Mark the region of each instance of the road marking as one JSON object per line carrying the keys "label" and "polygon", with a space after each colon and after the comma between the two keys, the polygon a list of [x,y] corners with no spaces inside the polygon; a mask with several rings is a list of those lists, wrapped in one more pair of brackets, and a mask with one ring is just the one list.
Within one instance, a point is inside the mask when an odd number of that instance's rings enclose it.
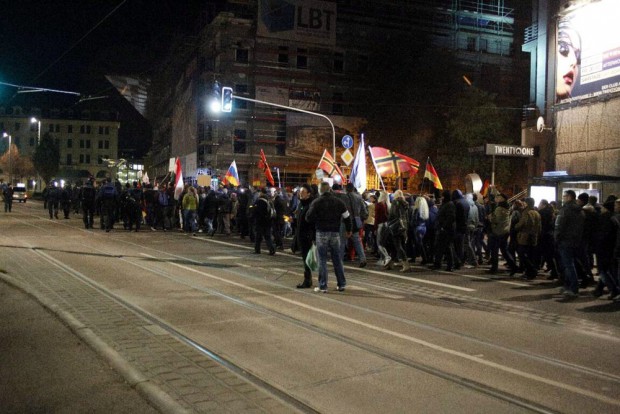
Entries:
{"label": "road marking", "polygon": [[361,321],[356,319],[331,312],[327,310],[299,302],[289,298],[279,296],[268,292],[195,269],[188,266],[170,262],[169,264],[176,267],[208,277],[212,279],[263,295],[318,313],[378,332],[411,342],[430,349],[457,357],[502,371],[513,375],[559,388],[573,393],[582,395],[611,405],[620,406],[620,400],[613,399],[603,395],[574,386],[556,381],[490,361],[452,349],[448,348],[405,334],[397,332]]}
{"label": "road marking", "polygon": [[459,273],[457,274],[459,275],[468,278],[482,280],[491,280],[496,282],[499,283],[516,286],[523,287],[528,287],[532,285],[530,284],[514,282],[510,281],[500,280],[493,278],[480,276],[470,275]]}
{"label": "road marking", "polygon": [[209,256],[209,259],[212,260],[233,260],[240,259],[240,257],[238,256]]}
{"label": "road marking", "polygon": [[[345,269],[355,270],[368,273],[391,277],[392,278],[418,282],[419,283],[432,285],[465,292],[475,292],[477,289],[466,288],[429,280],[406,276],[402,276],[380,271],[371,270],[371,269],[348,266],[344,266]],[[241,246],[231,243],[217,240],[207,239],[201,239],[203,240],[224,245],[239,247],[249,250],[254,248],[253,247]],[[297,258],[298,260],[299,256],[283,252],[278,252],[278,255]]]}

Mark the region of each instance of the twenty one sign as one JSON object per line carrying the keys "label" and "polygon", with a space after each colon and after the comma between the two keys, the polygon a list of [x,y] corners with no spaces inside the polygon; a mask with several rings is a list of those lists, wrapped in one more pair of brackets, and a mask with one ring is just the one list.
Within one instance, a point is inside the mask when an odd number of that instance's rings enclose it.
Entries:
{"label": "twenty one sign", "polygon": [[490,155],[512,157],[532,157],[538,155],[535,147],[526,147],[510,145],[496,144],[490,144],[486,143],[486,155]]}

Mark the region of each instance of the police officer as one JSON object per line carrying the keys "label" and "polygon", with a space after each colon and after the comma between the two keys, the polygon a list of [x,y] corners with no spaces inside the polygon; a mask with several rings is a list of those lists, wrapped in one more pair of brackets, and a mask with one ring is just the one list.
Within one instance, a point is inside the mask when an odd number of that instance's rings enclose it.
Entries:
{"label": "police officer", "polygon": [[54,181],[48,189],[46,196],[46,202],[48,209],[50,219],[54,218],[58,219],[58,211],[60,195],[60,192],[56,185]]}
{"label": "police officer", "polygon": [[109,232],[113,227],[115,219],[115,215],[119,204],[119,194],[116,188],[109,178],[106,181],[97,194],[97,202],[100,203],[101,209],[102,228],[104,228],[106,232]]}
{"label": "police officer", "polygon": [[86,229],[93,228],[94,215],[95,207],[96,191],[93,185],[92,180],[88,180],[86,184],[81,188],[80,193],[80,199],[83,216],[84,225]]}

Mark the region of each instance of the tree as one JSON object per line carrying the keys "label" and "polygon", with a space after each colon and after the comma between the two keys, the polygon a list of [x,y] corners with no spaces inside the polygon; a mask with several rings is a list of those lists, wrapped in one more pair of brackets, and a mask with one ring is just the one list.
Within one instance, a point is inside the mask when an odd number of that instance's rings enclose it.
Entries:
{"label": "tree", "polygon": [[[437,164],[448,168],[451,180],[459,185],[467,174],[473,172],[479,173],[483,179],[491,176],[492,158],[479,153],[469,154],[468,148],[480,147],[487,143],[514,144],[510,112],[504,111],[495,104],[495,96],[471,85],[455,96],[453,106],[447,109],[444,129],[441,139],[437,141]],[[499,182],[507,183],[513,181],[510,173],[511,165],[523,160],[513,161],[503,158],[496,158],[496,175]]]}
{"label": "tree", "polygon": [[46,184],[58,173],[60,162],[60,151],[57,144],[47,132],[41,139],[35,150],[32,159],[35,168],[38,173]]}
{"label": "tree", "polygon": [[18,148],[15,144],[11,143],[10,154],[9,158],[9,151],[6,151],[0,158],[0,167],[5,175],[11,175],[13,179],[17,178],[19,181],[23,181],[23,178],[28,178],[34,175],[35,173],[33,166],[30,160],[27,158],[22,157]]}

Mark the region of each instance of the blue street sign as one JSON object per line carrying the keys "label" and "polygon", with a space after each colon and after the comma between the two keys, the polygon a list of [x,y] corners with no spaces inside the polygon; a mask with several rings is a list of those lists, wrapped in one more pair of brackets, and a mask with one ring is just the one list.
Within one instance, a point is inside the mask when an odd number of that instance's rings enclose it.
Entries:
{"label": "blue street sign", "polygon": [[344,135],[342,139],[342,145],[345,149],[349,149],[353,147],[354,140],[353,139],[350,135]]}

